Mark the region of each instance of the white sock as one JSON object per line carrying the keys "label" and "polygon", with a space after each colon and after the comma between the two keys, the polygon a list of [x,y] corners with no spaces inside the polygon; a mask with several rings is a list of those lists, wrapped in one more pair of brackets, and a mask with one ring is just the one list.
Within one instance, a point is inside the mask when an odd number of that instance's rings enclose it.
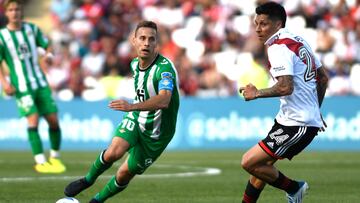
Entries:
{"label": "white sock", "polygon": [[34,157],[36,163],[38,164],[42,164],[46,162],[46,158],[44,154],[42,153],[38,154],[37,153]]}
{"label": "white sock", "polygon": [[60,156],[60,154],[58,150],[55,150],[51,149],[50,152],[50,157],[53,158],[59,158]]}

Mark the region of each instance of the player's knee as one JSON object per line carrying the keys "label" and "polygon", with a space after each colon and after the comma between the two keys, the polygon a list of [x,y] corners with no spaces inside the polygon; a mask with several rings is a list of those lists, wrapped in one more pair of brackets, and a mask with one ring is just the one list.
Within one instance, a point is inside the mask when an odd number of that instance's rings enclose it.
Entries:
{"label": "player's knee", "polygon": [[108,148],[105,152],[103,156],[105,162],[112,163],[116,161],[120,158],[122,157],[120,156],[119,158],[118,152],[113,148]]}
{"label": "player's knee", "polygon": [[117,182],[121,185],[127,185],[134,176],[134,175],[129,172],[128,170],[124,170],[120,169],[117,173],[116,178]]}
{"label": "player's knee", "polygon": [[249,172],[253,171],[255,168],[251,161],[249,156],[246,154],[244,154],[241,161],[241,167],[245,170]]}

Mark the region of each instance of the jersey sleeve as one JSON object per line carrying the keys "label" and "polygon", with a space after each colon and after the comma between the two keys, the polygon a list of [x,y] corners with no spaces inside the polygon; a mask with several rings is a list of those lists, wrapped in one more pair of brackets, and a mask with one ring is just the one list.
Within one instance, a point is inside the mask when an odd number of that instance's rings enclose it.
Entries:
{"label": "jersey sleeve", "polygon": [[288,49],[285,45],[280,45],[276,44],[271,46],[268,49],[268,59],[270,63],[271,66],[270,71],[272,76],[275,77],[286,75],[294,75],[293,64],[293,60],[294,54],[290,51]]}
{"label": "jersey sleeve", "polygon": [[49,45],[49,40],[36,25],[32,25],[34,32],[35,33],[36,45],[45,49],[47,49]]}
{"label": "jersey sleeve", "polygon": [[315,63],[316,69],[320,69],[318,68],[322,67],[322,64],[318,57],[313,54]]}
{"label": "jersey sleeve", "polygon": [[0,62],[2,62],[4,58],[4,47],[2,42],[0,38]]}
{"label": "jersey sleeve", "polygon": [[160,65],[159,69],[157,73],[158,87],[158,91],[163,90],[168,90],[172,92],[176,84],[176,74],[170,62],[166,60],[164,60]]}

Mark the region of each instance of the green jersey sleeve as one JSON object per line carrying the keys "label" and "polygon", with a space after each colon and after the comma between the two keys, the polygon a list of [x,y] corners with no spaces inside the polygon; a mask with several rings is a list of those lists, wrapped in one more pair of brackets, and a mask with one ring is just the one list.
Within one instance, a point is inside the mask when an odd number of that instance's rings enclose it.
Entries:
{"label": "green jersey sleeve", "polygon": [[48,38],[44,35],[40,29],[40,28],[33,24],[30,24],[31,28],[32,28],[35,35],[35,37],[36,45],[45,49],[47,49],[49,45],[49,42]]}

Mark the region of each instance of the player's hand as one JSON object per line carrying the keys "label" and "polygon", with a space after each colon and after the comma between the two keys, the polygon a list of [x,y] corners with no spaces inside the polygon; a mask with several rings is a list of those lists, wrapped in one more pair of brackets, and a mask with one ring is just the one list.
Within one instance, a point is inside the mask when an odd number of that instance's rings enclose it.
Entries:
{"label": "player's hand", "polygon": [[239,92],[242,93],[242,94],[245,99],[245,101],[249,101],[255,99],[256,99],[256,94],[258,90],[257,89],[253,84],[250,83],[244,87],[240,87]]}
{"label": "player's hand", "polygon": [[110,109],[121,111],[128,112],[132,110],[131,108],[131,104],[125,100],[121,99],[117,100],[110,101],[109,105],[108,105]]}
{"label": "player's hand", "polygon": [[327,125],[324,119],[323,118],[322,114],[320,114],[323,125],[320,129],[319,127],[319,132],[324,132],[326,127],[327,127]]}
{"label": "player's hand", "polygon": [[4,90],[7,95],[11,96],[15,94],[16,90],[10,83],[6,83],[5,85],[4,83]]}

